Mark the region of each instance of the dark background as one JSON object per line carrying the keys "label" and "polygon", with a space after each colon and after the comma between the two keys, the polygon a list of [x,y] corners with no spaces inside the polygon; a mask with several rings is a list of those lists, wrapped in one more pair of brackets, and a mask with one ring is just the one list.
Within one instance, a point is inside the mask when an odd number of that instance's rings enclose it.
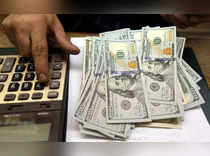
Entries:
{"label": "dark background", "polygon": [[114,30],[124,28],[137,29],[141,29],[141,27],[149,25],[150,27],[157,26],[162,26],[160,27],[166,26],[170,26],[168,25],[170,24],[163,20],[163,18],[158,14],[139,14],[141,15],[133,14],[126,14],[128,15],[122,14],[100,14],[98,15],[94,14],[84,15],[80,15],[72,14],[74,15],[68,14],[61,14],[63,15],[58,15],[59,18],[64,27],[67,32],[88,32],[97,33],[101,32]]}

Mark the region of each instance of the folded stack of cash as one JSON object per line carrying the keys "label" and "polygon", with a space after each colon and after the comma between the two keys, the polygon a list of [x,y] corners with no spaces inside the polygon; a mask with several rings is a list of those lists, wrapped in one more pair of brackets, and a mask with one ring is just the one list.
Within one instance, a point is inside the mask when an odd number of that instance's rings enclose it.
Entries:
{"label": "folded stack of cash", "polygon": [[132,131],[136,127],[151,127],[174,128],[181,128],[181,122],[184,122],[184,111],[198,107],[205,102],[199,91],[200,87],[196,84],[202,79],[182,58],[185,42],[185,38],[176,36],[176,27],[150,27],[146,26],[139,30],[130,30],[129,28],[113,31],[101,33],[99,37],[88,37],[84,39],[83,76],[82,76],[80,97],[74,111],[74,119],[78,121],[81,133],[88,135],[99,137],[117,139],[128,139]]}

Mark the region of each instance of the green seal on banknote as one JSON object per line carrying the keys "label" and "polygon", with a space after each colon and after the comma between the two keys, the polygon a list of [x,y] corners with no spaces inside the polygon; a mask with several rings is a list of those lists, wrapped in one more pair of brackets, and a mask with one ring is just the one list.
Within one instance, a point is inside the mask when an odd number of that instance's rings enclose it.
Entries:
{"label": "green seal on banknote", "polygon": [[117,51],[117,56],[119,59],[124,58],[124,52],[123,51],[119,51],[118,53]]}
{"label": "green seal on banknote", "polygon": [[154,46],[155,45],[159,45],[161,42],[161,38],[159,37],[155,37],[153,41]]}

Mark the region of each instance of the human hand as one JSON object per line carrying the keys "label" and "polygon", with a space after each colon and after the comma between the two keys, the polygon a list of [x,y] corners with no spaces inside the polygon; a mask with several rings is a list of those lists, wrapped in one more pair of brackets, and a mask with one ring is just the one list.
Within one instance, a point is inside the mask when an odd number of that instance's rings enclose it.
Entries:
{"label": "human hand", "polygon": [[161,16],[167,21],[170,23],[175,25],[181,28],[193,27],[199,24],[206,22],[210,22],[210,16],[202,15],[193,15],[177,14],[162,14]]}
{"label": "human hand", "polygon": [[15,15],[11,14],[4,19],[2,23],[3,28],[9,39],[17,48],[21,56],[27,57],[32,56],[34,60],[35,68],[39,82],[48,82],[48,45],[47,38],[49,35],[53,35],[56,41],[64,52],[72,54],[78,54],[80,50],[77,46],[73,45],[69,40],[69,38],[64,31],[63,27],[55,14],[23,14],[21,15],[17,14]]}

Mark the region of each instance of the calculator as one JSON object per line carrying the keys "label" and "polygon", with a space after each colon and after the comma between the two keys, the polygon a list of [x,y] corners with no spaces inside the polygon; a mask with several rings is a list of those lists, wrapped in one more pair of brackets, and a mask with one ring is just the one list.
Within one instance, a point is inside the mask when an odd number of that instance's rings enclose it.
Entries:
{"label": "calculator", "polygon": [[[6,126],[10,125],[15,126],[25,126],[25,123],[32,123],[27,121],[30,119],[35,125],[37,121],[38,122],[44,124],[45,121],[51,124],[50,128],[46,134],[48,135],[48,140],[57,141],[62,141],[64,136],[63,135],[63,131],[65,128],[66,109],[68,98],[68,59],[68,55],[66,55],[59,49],[49,49],[48,64],[49,62],[49,81],[47,84],[39,82],[38,81],[34,65],[34,60],[30,57],[21,57],[15,49],[9,49],[1,48],[0,51],[0,142],[1,140],[1,127],[5,127],[5,121],[7,121]],[[12,118],[19,122],[14,124],[14,120],[13,119],[13,123],[7,124]],[[26,122],[23,120],[29,117]],[[6,119],[10,117],[10,120]],[[43,120],[41,119],[43,116]]]}

